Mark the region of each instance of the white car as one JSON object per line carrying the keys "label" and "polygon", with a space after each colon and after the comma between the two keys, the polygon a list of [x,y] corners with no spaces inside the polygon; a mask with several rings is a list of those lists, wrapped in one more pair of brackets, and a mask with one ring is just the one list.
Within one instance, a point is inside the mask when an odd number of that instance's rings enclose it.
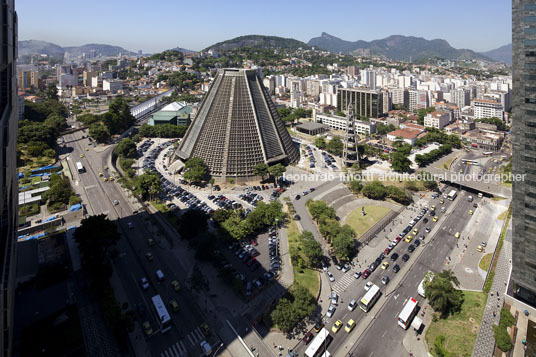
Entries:
{"label": "white car", "polygon": [[355,299],[353,300],[349,303],[348,308],[349,311],[353,311],[356,307],[357,306],[357,302]]}
{"label": "white car", "polygon": [[145,278],[147,277],[142,277],[141,279],[141,283],[143,290],[147,290],[149,288],[149,284],[147,279]]}
{"label": "white car", "polygon": [[333,305],[337,305],[338,301],[338,296],[336,292],[333,292],[331,299],[331,304]]}
{"label": "white car", "polygon": [[332,317],[336,309],[336,307],[334,306],[329,306],[328,310],[327,311],[326,315],[328,318]]}
{"label": "white car", "polygon": [[134,226],[132,222],[128,222],[127,225],[129,229],[132,229]]}
{"label": "white car", "polygon": [[335,280],[335,279],[331,272],[330,272],[328,269],[327,274],[329,278],[330,282],[334,282]]}
{"label": "white car", "polygon": [[113,203],[115,205],[119,205],[119,201],[118,200],[114,200]]}
{"label": "white car", "polygon": [[367,292],[374,284],[370,281],[369,282],[368,281],[364,287],[364,288]]}
{"label": "white car", "polygon": [[393,245],[393,249],[398,243],[396,239],[391,242],[391,244]]}

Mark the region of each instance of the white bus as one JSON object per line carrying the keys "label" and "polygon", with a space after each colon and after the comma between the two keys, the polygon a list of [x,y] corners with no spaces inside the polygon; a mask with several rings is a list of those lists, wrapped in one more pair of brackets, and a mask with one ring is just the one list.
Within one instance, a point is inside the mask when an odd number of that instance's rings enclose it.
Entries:
{"label": "white bus", "polygon": [[373,307],[375,303],[381,295],[380,290],[380,289],[377,285],[373,284],[371,288],[368,291],[363,297],[360,302],[360,307],[363,311],[367,312]]}
{"label": "white bus", "polygon": [[447,198],[452,201],[456,198],[457,194],[457,191],[455,190],[451,190],[448,195]]}
{"label": "white bus", "polygon": [[470,165],[479,165],[479,162],[475,160],[464,160],[465,164]]}
{"label": "white bus", "polygon": [[327,351],[327,347],[333,338],[329,333],[326,328],[322,328],[306,350],[305,352],[305,356],[310,357],[314,357],[329,356],[329,352]]}
{"label": "white bus", "polygon": [[488,157],[486,156],[490,156],[494,153],[490,151],[487,152],[483,152],[483,156]]}
{"label": "white bus", "polygon": [[410,298],[399,315],[398,318],[398,323],[402,328],[407,329],[410,325],[417,312],[418,305],[418,301],[415,298],[411,297]]}
{"label": "white bus", "polygon": [[156,295],[152,297],[152,301],[153,307],[158,317],[160,324],[160,329],[163,334],[171,329],[171,318],[166,308],[160,295]]}
{"label": "white bus", "polygon": [[86,171],[84,167],[81,162],[76,162],[76,167],[78,171],[78,173],[85,173]]}

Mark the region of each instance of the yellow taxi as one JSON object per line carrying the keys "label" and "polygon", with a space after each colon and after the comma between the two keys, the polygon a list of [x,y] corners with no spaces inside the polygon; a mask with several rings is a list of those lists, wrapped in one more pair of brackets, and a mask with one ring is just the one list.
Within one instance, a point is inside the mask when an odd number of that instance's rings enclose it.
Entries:
{"label": "yellow taxi", "polygon": [[108,166],[104,166],[104,170],[108,170]]}
{"label": "yellow taxi", "polygon": [[103,181],[106,182],[108,181],[108,178],[106,177],[104,177]]}
{"label": "yellow taxi", "polygon": [[114,176],[110,176],[109,179],[110,181],[114,181]]}
{"label": "yellow taxi", "polygon": [[469,215],[473,215],[473,210],[469,210],[468,214],[469,212]]}
{"label": "yellow taxi", "polygon": [[444,204],[444,200],[442,197],[440,200],[441,205],[442,204]]}
{"label": "yellow taxi", "polygon": [[80,158],[83,158],[85,156],[82,154],[80,154]]}
{"label": "yellow taxi", "polygon": [[148,238],[150,239],[147,239],[147,242],[149,246],[154,246],[155,243],[153,239],[152,238]]}
{"label": "yellow taxi", "polygon": [[413,237],[410,235],[408,235],[405,239],[406,242],[409,243],[411,242]]}
{"label": "yellow taxi", "polygon": [[143,328],[146,335],[149,336],[153,333],[153,331],[149,322],[147,321],[146,320],[143,324]]}
{"label": "yellow taxi", "polygon": [[104,175],[102,174],[104,173],[100,172],[98,173],[99,177],[102,177]]}
{"label": "yellow taxi", "polygon": [[431,211],[435,211],[436,207],[437,206],[433,205],[431,207]]}
{"label": "yellow taxi", "polygon": [[345,331],[348,333],[350,333],[353,329],[355,326],[355,321],[352,319],[350,319],[346,325],[345,327]]}
{"label": "yellow taxi", "polygon": [[153,256],[151,252],[147,252],[145,255],[148,260],[151,261],[153,260]]}
{"label": "yellow taxi", "polygon": [[337,320],[334,324],[332,328],[332,332],[337,333],[340,329],[341,328],[343,323],[342,322],[341,320]]}
{"label": "yellow taxi", "polygon": [[89,151],[89,148],[85,148],[85,151]]}
{"label": "yellow taxi", "polygon": [[458,232],[456,232],[454,236],[454,237],[458,239],[459,237],[460,239],[460,233]]}
{"label": "yellow taxi", "polygon": [[434,216],[433,221],[433,222],[437,222],[438,220],[438,216]]}
{"label": "yellow taxi", "polygon": [[171,285],[173,289],[177,292],[180,290],[180,285],[178,281],[177,280],[173,280],[172,282],[171,280]]}
{"label": "yellow taxi", "polygon": [[483,247],[480,245],[477,246],[477,251],[479,252],[483,252]]}
{"label": "yellow taxi", "polygon": [[462,169],[460,169],[460,173],[463,173],[465,171]]}
{"label": "yellow taxi", "polygon": [[417,235],[419,231],[416,227],[414,230],[413,228],[413,234],[416,235]]}
{"label": "yellow taxi", "polygon": [[176,300],[170,300],[169,304],[171,308],[174,312],[177,312],[179,310],[179,306]]}
{"label": "yellow taxi", "polygon": [[381,267],[384,271],[385,270],[389,267],[389,263],[388,262],[383,262],[385,263],[382,263]]}

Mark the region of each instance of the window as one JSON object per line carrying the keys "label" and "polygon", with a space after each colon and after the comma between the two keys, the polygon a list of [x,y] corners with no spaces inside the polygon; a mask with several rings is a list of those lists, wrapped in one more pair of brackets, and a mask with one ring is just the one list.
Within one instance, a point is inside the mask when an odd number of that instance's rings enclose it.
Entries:
{"label": "window", "polygon": [[525,138],[534,139],[536,139],[536,134],[532,133],[525,133]]}
{"label": "window", "polygon": [[527,51],[526,53],[525,51],[525,56],[528,57],[536,57],[536,52],[534,51]]}
{"label": "window", "polygon": [[532,157],[528,156],[524,156],[524,161],[534,163],[536,162],[536,159]]}
{"label": "window", "polygon": [[536,27],[528,27],[524,29],[524,34],[536,34]]}
{"label": "window", "polygon": [[525,80],[536,80],[536,75],[526,75],[524,76]]}
{"label": "window", "polygon": [[532,40],[526,39],[524,42],[525,46],[536,46],[536,40]]}
{"label": "window", "polygon": [[528,69],[536,69],[536,63],[530,62],[529,63],[525,63],[525,68]]}
{"label": "window", "polygon": [[525,150],[534,151],[536,151],[536,146],[532,145],[525,144]]}
{"label": "window", "polygon": [[[532,110],[526,110],[526,114],[530,116],[536,116],[536,111]],[[526,125],[532,127],[536,127],[536,123],[526,122]]]}
{"label": "window", "polygon": [[524,21],[525,22],[536,22],[536,16],[525,16]]}
{"label": "window", "polygon": [[532,4],[525,4],[524,6],[524,10],[528,11],[535,10],[536,10],[536,4],[534,3],[530,3]]}
{"label": "window", "polygon": [[525,90],[527,92],[536,92],[536,87],[527,87],[526,85]]}
{"label": "window", "polygon": [[536,98],[525,98],[525,103],[534,104],[536,103]]}

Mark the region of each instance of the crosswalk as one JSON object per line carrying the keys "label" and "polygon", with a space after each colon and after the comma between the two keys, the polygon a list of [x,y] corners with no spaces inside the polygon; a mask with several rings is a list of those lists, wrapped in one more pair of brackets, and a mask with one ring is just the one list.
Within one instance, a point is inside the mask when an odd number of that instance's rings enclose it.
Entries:
{"label": "crosswalk", "polygon": [[205,339],[205,336],[199,326],[183,338],[171,346],[161,353],[161,357],[180,357],[189,355],[188,349],[199,344],[199,342]]}
{"label": "crosswalk", "polygon": [[354,276],[353,278],[353,273],[354,272],[350,271],[346,273],[345,273],[342,277],[338,279],[332,287],[332,290],[336,292],[338,295],[342,294],[355,280]]}

